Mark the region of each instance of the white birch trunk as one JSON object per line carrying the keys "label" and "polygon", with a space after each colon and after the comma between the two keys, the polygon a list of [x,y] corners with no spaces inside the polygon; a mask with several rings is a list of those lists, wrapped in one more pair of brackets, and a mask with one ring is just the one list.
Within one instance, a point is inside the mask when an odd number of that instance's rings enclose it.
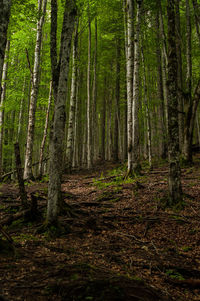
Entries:
{"label": "white birch trunk", "polygon": [[73,156],[74,149],[73,146],[75,130],[75,120],[76,100],[76,90],[77,82],[77,59],[78,29],[78,19],[77,21],[74,36],[73,52],[72,56],[72,63],[73,65],[72,70],[71,91],[70,101],[69,118],[68,128],[67,137],[66,161],[66,168],[68,172],[71,172]]}
{"label": "white birch trunk", "polygon": [[132,137],[133,159],[133,170],[134,174],[138,173],[140,169],[139,158],[139,115],[138,117],[139,111],[139,78],[140,56],[140,41],[141,19],[141,15],[142,7],[141,9],[142,1],[137,1],[137,6],[136,25],[136,29],[134,41],[134,65],[133,86],[133,94],[132,115]]}
{"label": "white birch trunk", "polygon": [[127,86],[127,132],[128,154],[128,169],[127,173],[128,175],[132,173],[133,169],[133,158],[132,139],[132,111],[133,89],[133,66],[134,68],[133,59],[134,55],[133,50],[133,35],[134,37],[133,28],[133,1],[131,0],[127,0],[127,41],[126,52],[127,56],[126,61]]}
{"label": "white birch trunk", "polygon": [[39,84],[39,75],[40,61],[40,57],[42,41],[42,31],[46,9],[47,0],[38,0],[38,13],[41,14],[41,15],[37,23],[37,33],[35,50],[34,57],[34,65],[32,77],[32,84],[30,101],[29,112],[28,128],[27,135],[26,151],[25,156],[24,175],[24,179],[29,179],[33,177],[32,170],[32,165],[33,147],[34,137],[35,119],[35,115],[37,99]]}

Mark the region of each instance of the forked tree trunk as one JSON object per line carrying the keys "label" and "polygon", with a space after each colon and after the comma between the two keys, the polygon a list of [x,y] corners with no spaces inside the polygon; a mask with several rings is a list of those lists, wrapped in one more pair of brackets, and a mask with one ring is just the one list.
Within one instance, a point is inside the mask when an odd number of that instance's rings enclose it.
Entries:
{"label": "forked tree trunk", "polygon": [[169,143],[168,147],[169,153],[169,205],[173,206],[181,204],[182,200],[182,193],[180,173],[179,159],[180,155],[179,148],[179,138],[178,115],[178,108],[177,85],[177,64],[176,47],[175,34],[174,36],[175,28],[175,0],[169,0],[167,8],[168,22],[168,98],[168,125]]}
{"label": "forked tree trunk", "polygon": [[8,59],[10,46],[10,42],[8,39],[7,43],[5,57],[3,66],[2,83],[2,87],[0,97],[0,174],[2,174],[2,170],[3,166],[2,167],[3,161],[2,155],[3,147],[3,134],[4,116],[4,105],[6,94],[6,85],[8,66]]}
{"label": "forked tree trunk", "polygon": [[75,23],[76,13],[75,1],[71,0],[66,0],[63,21],[61,37],[60,55],[57,59],[57,0],[51,0],[51,61],[53,85],[54,97],[55,104],[53,126],[50,141],[50,151],[49,149],[50,157],[48,194],[47,217],[47,224],[57,224],[59,210],[61,209],[61,181],[63,169],[63,141],[65,126],[65,112],[67,92],[67,87],[69,66],[71,47],[71,41]]}
{"label": "forked tree trunk", "polygon": [[49,122],[49,116],[51,104],[52,96],[52,81],[50,81],[49,97],[48,102],[48,107],[47,107],[45,123],[43,137],[42,142],[40,148],[40,153],[39,164],[38,173],[40,178],[42,177],[43,171],[43,163],[44,153],[45,145],[47,137],[48,128]]}
{"label": "forked tree trunk", "polygon": [[73,52],[73,56],[72,60],[73,60],[72,64],[73,64],[72,70],[71,91],[70,101],[69,118],[68,128],[67,137],[66,161],[66,168],[69,173],[71,172],[73,156],[74,149],[73,148],[75,128],[75,116],[76,106],[77,78],[77,61],[78,33],[78,19],[76,25],[74,35]]}
{"label": "forked tree trunk", "polygon": [[134,65],[133,86],[133,95],[132,116],[132,138],[133,158],[133,173],[137,175],[140,171],[139,154],[139,102],[139,78],[140,56],[140,38],[141,24],[142,4],[142,0],[138,1],[137,0],[137,4],[136,25],[136,29],[134,41]]}
{"label": "forked tree trunk", "polygon": [[46,9],[47,0],[38,0],[38,12],[40,16],[40,17],[37,23],[37,33],[35,49],[34,58],[34,65],[32,77],[32,84],[30,101],[29,112],[28,128],[27,135],[26,151],[25,155],[24,174],[24,179],[30,179],[33,177],[32,170],[32,165],[33,147],[34,139],[35,119],[35,115],[37,99],[39,84],[39,75],[40,61],[40,57],[42,41],[42,32],[44,21],[44,20]]}

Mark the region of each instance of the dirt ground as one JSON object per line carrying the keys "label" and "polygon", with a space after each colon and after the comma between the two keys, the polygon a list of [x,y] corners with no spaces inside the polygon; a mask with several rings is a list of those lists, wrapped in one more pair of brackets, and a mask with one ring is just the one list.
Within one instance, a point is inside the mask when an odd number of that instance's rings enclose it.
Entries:
{"label": "dirt ground", "polygon": [[[90,300],[97,301],[122,300],[149,301],[166,300],[195,301],[200,300],[200,157],[196,157],[194,166],[182,169],[182,184],[185,204],[184,209],[177,211],[164,207],[167,191],[167,164],[156,163],[153,172],[143,168],[143,175],[135,179],[123,180],[123,171],[120,167],[106,163],[89,173],[85,171],[78,171],[71,175],[64,175],[63,179],[62,190],[64,200],[71,208],[71,215],[67,214],[60,217],[60,223],[64,230],[60,237],[50,237],[48,233],[39,234],[37,230],[42,225],[44,218],[37,221],[29,221],[23,217],[12,221],[7,218],[19,214],[21,206],[16,184],[2,184],[0,188],[0,221],[4,224],[7,219],[7,223],[3,228],[9,236],[13,239],[15,246],[6,245],[6,249],[0,245],[0,295],[4,296],[4,300],[26,300],[30,301],[51,300],[57,301],[61,300],[78,301]],[[37,182],[31,182],[26,187],[29,196],[33,192],[38,202],[38,210],[44,217],[47,200],[47,183]],[[6,237],[2,234],[3,243],[7,241]]]}

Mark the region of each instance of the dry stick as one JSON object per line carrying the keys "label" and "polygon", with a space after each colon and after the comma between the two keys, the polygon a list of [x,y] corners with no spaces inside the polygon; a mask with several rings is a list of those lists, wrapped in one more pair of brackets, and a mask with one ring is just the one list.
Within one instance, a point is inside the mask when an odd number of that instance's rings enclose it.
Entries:
{"label": "dry stick", "polygon": [[16,166],[18,181],[20,196],[23,207],[25,205],[27,205],[27,195],[24,184],[23,174],[22,173],[21,162],[20,153],[19,144],[18,142],[14,144],[15,154]]}
{"label": "dry stick", "polygon": [[10,235],[5,231],[1,225],[0,226],[0,231],[4,237],[8,240],[9,243],[13,244],[14,242]]}

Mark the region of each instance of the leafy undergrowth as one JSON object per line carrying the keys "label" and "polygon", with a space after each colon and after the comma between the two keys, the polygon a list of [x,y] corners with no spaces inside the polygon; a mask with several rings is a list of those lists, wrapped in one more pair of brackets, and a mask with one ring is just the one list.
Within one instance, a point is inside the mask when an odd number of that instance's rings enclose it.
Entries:
{"label": "leafy undergrowth", "polygon": [[[181,211],[175,211],[169,208],[164,208],[162,200],[167,196],[167,168],[165,164],[150,171],[143,169],[143,175],[137,178],[123,180],[124,168],[104,164],[104,171],[100,168],[90,173],[82,172],[64,176],[62,185],[63,197],[72,210],[73,214],[59,217],[62,227],[68,229],[58,238],[50,238],[48,233],[38,234],[37,230],[42,224],[41,218],[35,221],[24,221],[24,216],[12,221],[7,218],[20,213],[20,204],[16,185],[4,184],[0,187],[0,221],[8,221],[4,229],[12,238],[15,245],[14,250],[8,246],[4,248],[5,236],[1,235],[0,250],[5,250],[0,256],[0,294],[8,300],[57,300],[82,301],[86,300],[101,301],[143,301],[170,300],[191,301],[200,300],[200,204],[199,200],[200,186],[200,159],[196,158],[194,167],[182,169],[182,178],[185,206]],[[38,210],[45,215],[47,192],[47,183],[33,183],[27,187],[28,194],[34,193],[38,201]]]}

